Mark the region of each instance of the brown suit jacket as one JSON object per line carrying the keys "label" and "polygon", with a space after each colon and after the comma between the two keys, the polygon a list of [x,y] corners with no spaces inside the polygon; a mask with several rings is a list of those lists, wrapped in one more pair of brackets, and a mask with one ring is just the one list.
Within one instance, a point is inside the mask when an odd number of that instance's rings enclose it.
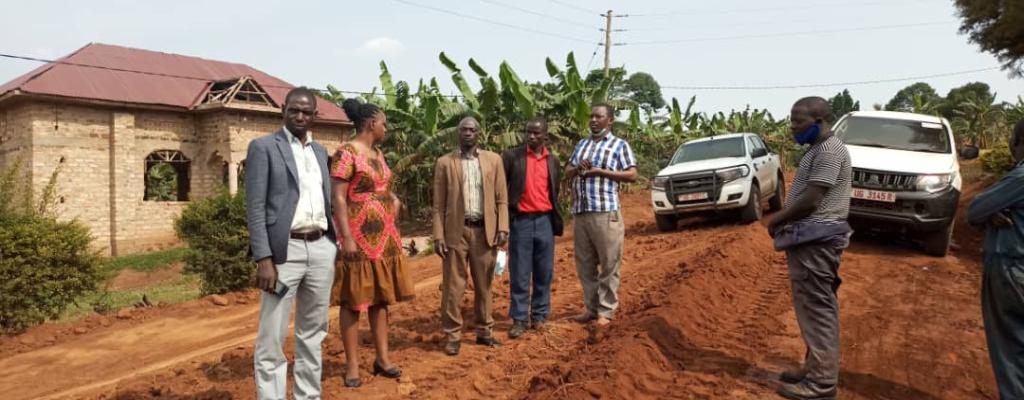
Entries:
{"label": "brown suit jacket", "polygon": [[[457,150],[438,159],[435,168],[433,190],[433,229],[435,241],[441,241],[449,246],[459,245],[465,226],[465,211],[463,193],[463,168],[460,154]],[[479,149],[479,155],[483,184],[483,192],[484,226],[488,243],[493,247],[496,243],[497,232],[509,232],[508,200],[505,174],[501,157],[496,153]]]}

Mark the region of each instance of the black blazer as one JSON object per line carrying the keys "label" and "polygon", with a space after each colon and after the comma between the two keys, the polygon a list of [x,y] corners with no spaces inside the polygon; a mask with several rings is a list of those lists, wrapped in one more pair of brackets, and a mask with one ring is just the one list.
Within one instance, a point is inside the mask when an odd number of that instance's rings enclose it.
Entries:
{"label": "black blazer", "polygon": [[[502,157],[508,187],[509,205],[509,214],[513,216],[518,214],[518,205],[523,195],[526,178],[526,164],[527,150],[525,144],[504,151]],[[559,160],[552,152],[548,158],[549,192],[550,200],[553,207],[551,214],[553,231],[555,236],[562,236],[564,228],[564,223],[558,207],[560,175],[561,171]]]}

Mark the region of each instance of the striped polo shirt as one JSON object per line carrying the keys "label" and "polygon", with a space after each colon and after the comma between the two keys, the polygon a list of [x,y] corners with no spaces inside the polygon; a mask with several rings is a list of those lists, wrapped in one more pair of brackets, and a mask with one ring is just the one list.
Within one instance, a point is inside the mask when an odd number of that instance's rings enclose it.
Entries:
{"label": "striped polo shirt", "polygon": [[[592,167],[616,171],[623,171],[636,166],[636,159],[629,145],[626,141],[614,136],[609,130],[601,138],[587,137],[577,144],[569,160],[569,164],[577,167],[582,160],[590,160]],[[572,184],[573,200],[572,214],[579,214],[589,212],[607,212],[618,211],[620,207],[618,195],[619,183],[605,177],[588,176],[575,178]]]}
{"label": "striped polo shirt", "polygon": [[811,146],[800,161],[798,169],[785,202],[787,208],[805,192],[808,186],[812,184],[823,186],[828,188],[824,197],[812,213],[799,222],[822,223],[837,223],[847,220],[850,207],[852,172],[850,156],[845,145],[839,138],[833,136],[817,144]]}

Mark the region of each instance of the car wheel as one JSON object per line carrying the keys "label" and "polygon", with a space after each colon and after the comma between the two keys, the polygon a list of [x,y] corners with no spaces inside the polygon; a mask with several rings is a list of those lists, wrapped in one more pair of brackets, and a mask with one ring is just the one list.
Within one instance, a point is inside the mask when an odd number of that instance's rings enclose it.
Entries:
{"label": "car wheel", "polygon": [[656,214],[655,219],[658,230],[662,232],[670,232],[676,230],[678,220],[677,216],[673,215],[662,215]]}
{"label": "car wheel", "polygon": [[775,192],[773,196],[769,201],[769,210],[773,212],[778,211],[782,209],[784,204],[785,188],[785,182],[782,174],[780,173],[777,178],[778,180]]}
{"label": "car wheel", "polygon": [[926,254],[938,257],[943,257],[947,255],[952,240],[952,236],[954,228],[954,224],[952,221],[947,228],[939,231],[930,233],[924,236],[923,247]]}
{"label": "car wheel", "polygon": [[762,216],[762,209],[759,188],[755,185],[751,185],[750,192],[748,198],[748,202],[742,210],[740,214],[741,222],[744,223],[750,223],[758,221]]}

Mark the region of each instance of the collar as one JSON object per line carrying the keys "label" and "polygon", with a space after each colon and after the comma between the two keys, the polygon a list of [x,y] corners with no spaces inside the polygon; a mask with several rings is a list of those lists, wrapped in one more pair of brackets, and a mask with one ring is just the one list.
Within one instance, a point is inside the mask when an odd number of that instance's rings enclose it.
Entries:
{"label": "collar", "polygon": [[463,152],[461,148],[457,150],[457,153],[460,157],[465,159],[478,158],[479,154],[479,147],[474,147],[473,150],[472,154],[468,154],[468,155]]}
{"label": "collar", "polygon": [[612,136],[612,134],[609,127],[605,129],[598,134],[597,135],[591,134],[590,139],[596,141],[603,141],[607,139]]}
{"label": "collar", "polygon": [[547,147],[548,146],[544,146],[541,151],[539,155],[535,153],[529,145],[526,145],[526,152],[528,156],[536,156],[536,158],[543,158],[548,156],[549,155],[549,151]]}
{"label": "collar", "polygon": [[312,132],[307,130],[306,136],[306,140],[304,143],[300,142],[296,136],[290,132],[287,128],[283,126],[282,129],[284,132],[290,143],[295,142],[299,143],[305,146],[311,144],[313,140]]}

